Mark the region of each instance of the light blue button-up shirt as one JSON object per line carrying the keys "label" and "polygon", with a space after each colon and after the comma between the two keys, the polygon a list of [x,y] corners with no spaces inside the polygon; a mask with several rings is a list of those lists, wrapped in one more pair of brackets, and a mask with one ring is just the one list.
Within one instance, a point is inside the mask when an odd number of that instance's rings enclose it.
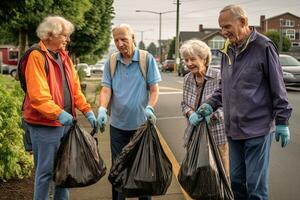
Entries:
{"label": "light blue button-up shirt", "polygon": [[102,85],[108,87],[112,89],[111,108],[111,112],[110,123],[112,126],[122,130],[133,130],[137,129],[140,125],[146,121],[146,117],[144,113],[144,109],[147,105],[149,98],[149,92],[147,89],[147,85],[152,85],[157,83],[161,81],[161,78],[156,62],[151,54],[149,52],[147,61],[148,63],[147,84],[143,76],[139,66],[139,54],[138,49],[135,49],[133,57],[131,62],[127,65],[124,62],[121,54],[118,54],[117,59],[117,66],[113,78],[111,78],[108,60],[105,65],[103,76]]}

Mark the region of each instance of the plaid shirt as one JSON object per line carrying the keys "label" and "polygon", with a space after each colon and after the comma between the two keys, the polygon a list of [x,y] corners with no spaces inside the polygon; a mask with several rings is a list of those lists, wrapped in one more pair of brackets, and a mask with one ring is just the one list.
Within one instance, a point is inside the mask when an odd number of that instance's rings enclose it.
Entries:
{"label": "plaid shirt", "polygon": [[[183,92],[183,99],[181,103],[182,112],[187,119],[187,127],[184,134],[184,146],[188,145],[191,134],[193,127],[189,122],[187,113],[190,111],[194,111],[197,110],[197,105],[199,101],[200,95],[202,89],[202,85],[198,86],[197,85],[193,74],[190,72],[184,77]],[[209,128],[215,139],[217,145],[227,143],[227,138],[225,134],[224,119],[222,108],[217,109],[211,116],[211,121],[209,125]],[[215,89],[219,88],[220,74],[218,70],[214,69],[208,68],[206,75],[207,82],[206,82],[201,101],[202,102],[207,99],[211,96]]]}

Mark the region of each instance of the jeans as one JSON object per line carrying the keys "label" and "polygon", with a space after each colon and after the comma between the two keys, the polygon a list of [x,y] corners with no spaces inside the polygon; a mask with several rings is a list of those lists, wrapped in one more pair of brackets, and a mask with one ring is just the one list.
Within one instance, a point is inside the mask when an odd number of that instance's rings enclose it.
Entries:
{"label": "jeans", "polygon": [[234,200],[268,200],[268,196],[269,168],[269,164],[270,150],[273,136],[273,132],[264,136],[243,140],[233,140],[230,138],[228,138],[229,145],[230,159],[230,174],[231,184],[234,195]]}
{"label": "jeans", "polygon": [[[111,149],[112,163],[118,155],[120,153],[121,153],[123,147],[127,145],[129,142],[131,137],[134,135],[135,131],[136,130],[131,131],[127,131],[118,129],[112,126],[110,126],[110,135]],[[125,198],[122,194],[122,193],[116,191],[114,187],[112,187],[112,199],[115,200],[125,200]],[[145,196],[147,197],[139,197],[139,200],[151,200],[151,197],[149,196]]]}
{"label": "jeans", "polygon": [[[28,123],[28,130],[30,133],[34,158],[35,174],[34,195],[33,200],[49,200],[49,190],[52,179],[54,165],[54,161],[56,153],[59,147],[61,138],[66,134],[70,127],[69,126],[53,127],[45,126],[29,125]],[[69,193],[67,188],[54,187],[53,196],[53,200],[69,200]]]}

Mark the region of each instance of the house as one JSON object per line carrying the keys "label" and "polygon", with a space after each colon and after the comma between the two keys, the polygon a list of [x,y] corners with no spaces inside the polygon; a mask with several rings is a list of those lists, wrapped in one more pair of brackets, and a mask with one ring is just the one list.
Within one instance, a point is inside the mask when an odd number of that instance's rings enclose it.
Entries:
{"label": "house", "polygon": [[203,41],[207,43],[210,48],[212,49],[212,53],[215,55],[218,55],[219,53],[217,50],[222,48],[224,44],[225,40],[225,38],[221,33],[219,28],[203,28],[203,26],[201,23],[199,26],[199,31],[181,31],[179,34],[179,41],[180,45],[185,41],[191,39],[198,39]]}
{"label": "house", "polygon": [[285,36],[289,38],[293,47],[298,46],[300,46],[300,35],[299,37],[300,29],[300,17],[288,12],[269,18],[266,18],[265,15],[260,16],[260,32],[265,33],[263,32],[272,31],[276,31],[280,32]]}

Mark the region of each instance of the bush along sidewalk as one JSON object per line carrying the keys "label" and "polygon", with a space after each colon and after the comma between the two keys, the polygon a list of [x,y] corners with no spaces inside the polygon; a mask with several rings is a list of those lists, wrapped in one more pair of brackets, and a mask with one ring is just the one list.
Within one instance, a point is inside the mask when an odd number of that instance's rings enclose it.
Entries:
{"label": "bush along sidewalk", "polygon": [[33,161],[31,155],[25,151],[23,144],[23,136],[24,132],[21,126],[21,109],[23,101],[23,93],[20,87],[17,82],[12,79],[10,81],[1,81],[1,79],[3,80],[3,76],[0,76],[0,80],[1,84],[0,91],[0,153],[0,181],[6,181],[15,178],[20,179],[31,176],[33,169]]}

